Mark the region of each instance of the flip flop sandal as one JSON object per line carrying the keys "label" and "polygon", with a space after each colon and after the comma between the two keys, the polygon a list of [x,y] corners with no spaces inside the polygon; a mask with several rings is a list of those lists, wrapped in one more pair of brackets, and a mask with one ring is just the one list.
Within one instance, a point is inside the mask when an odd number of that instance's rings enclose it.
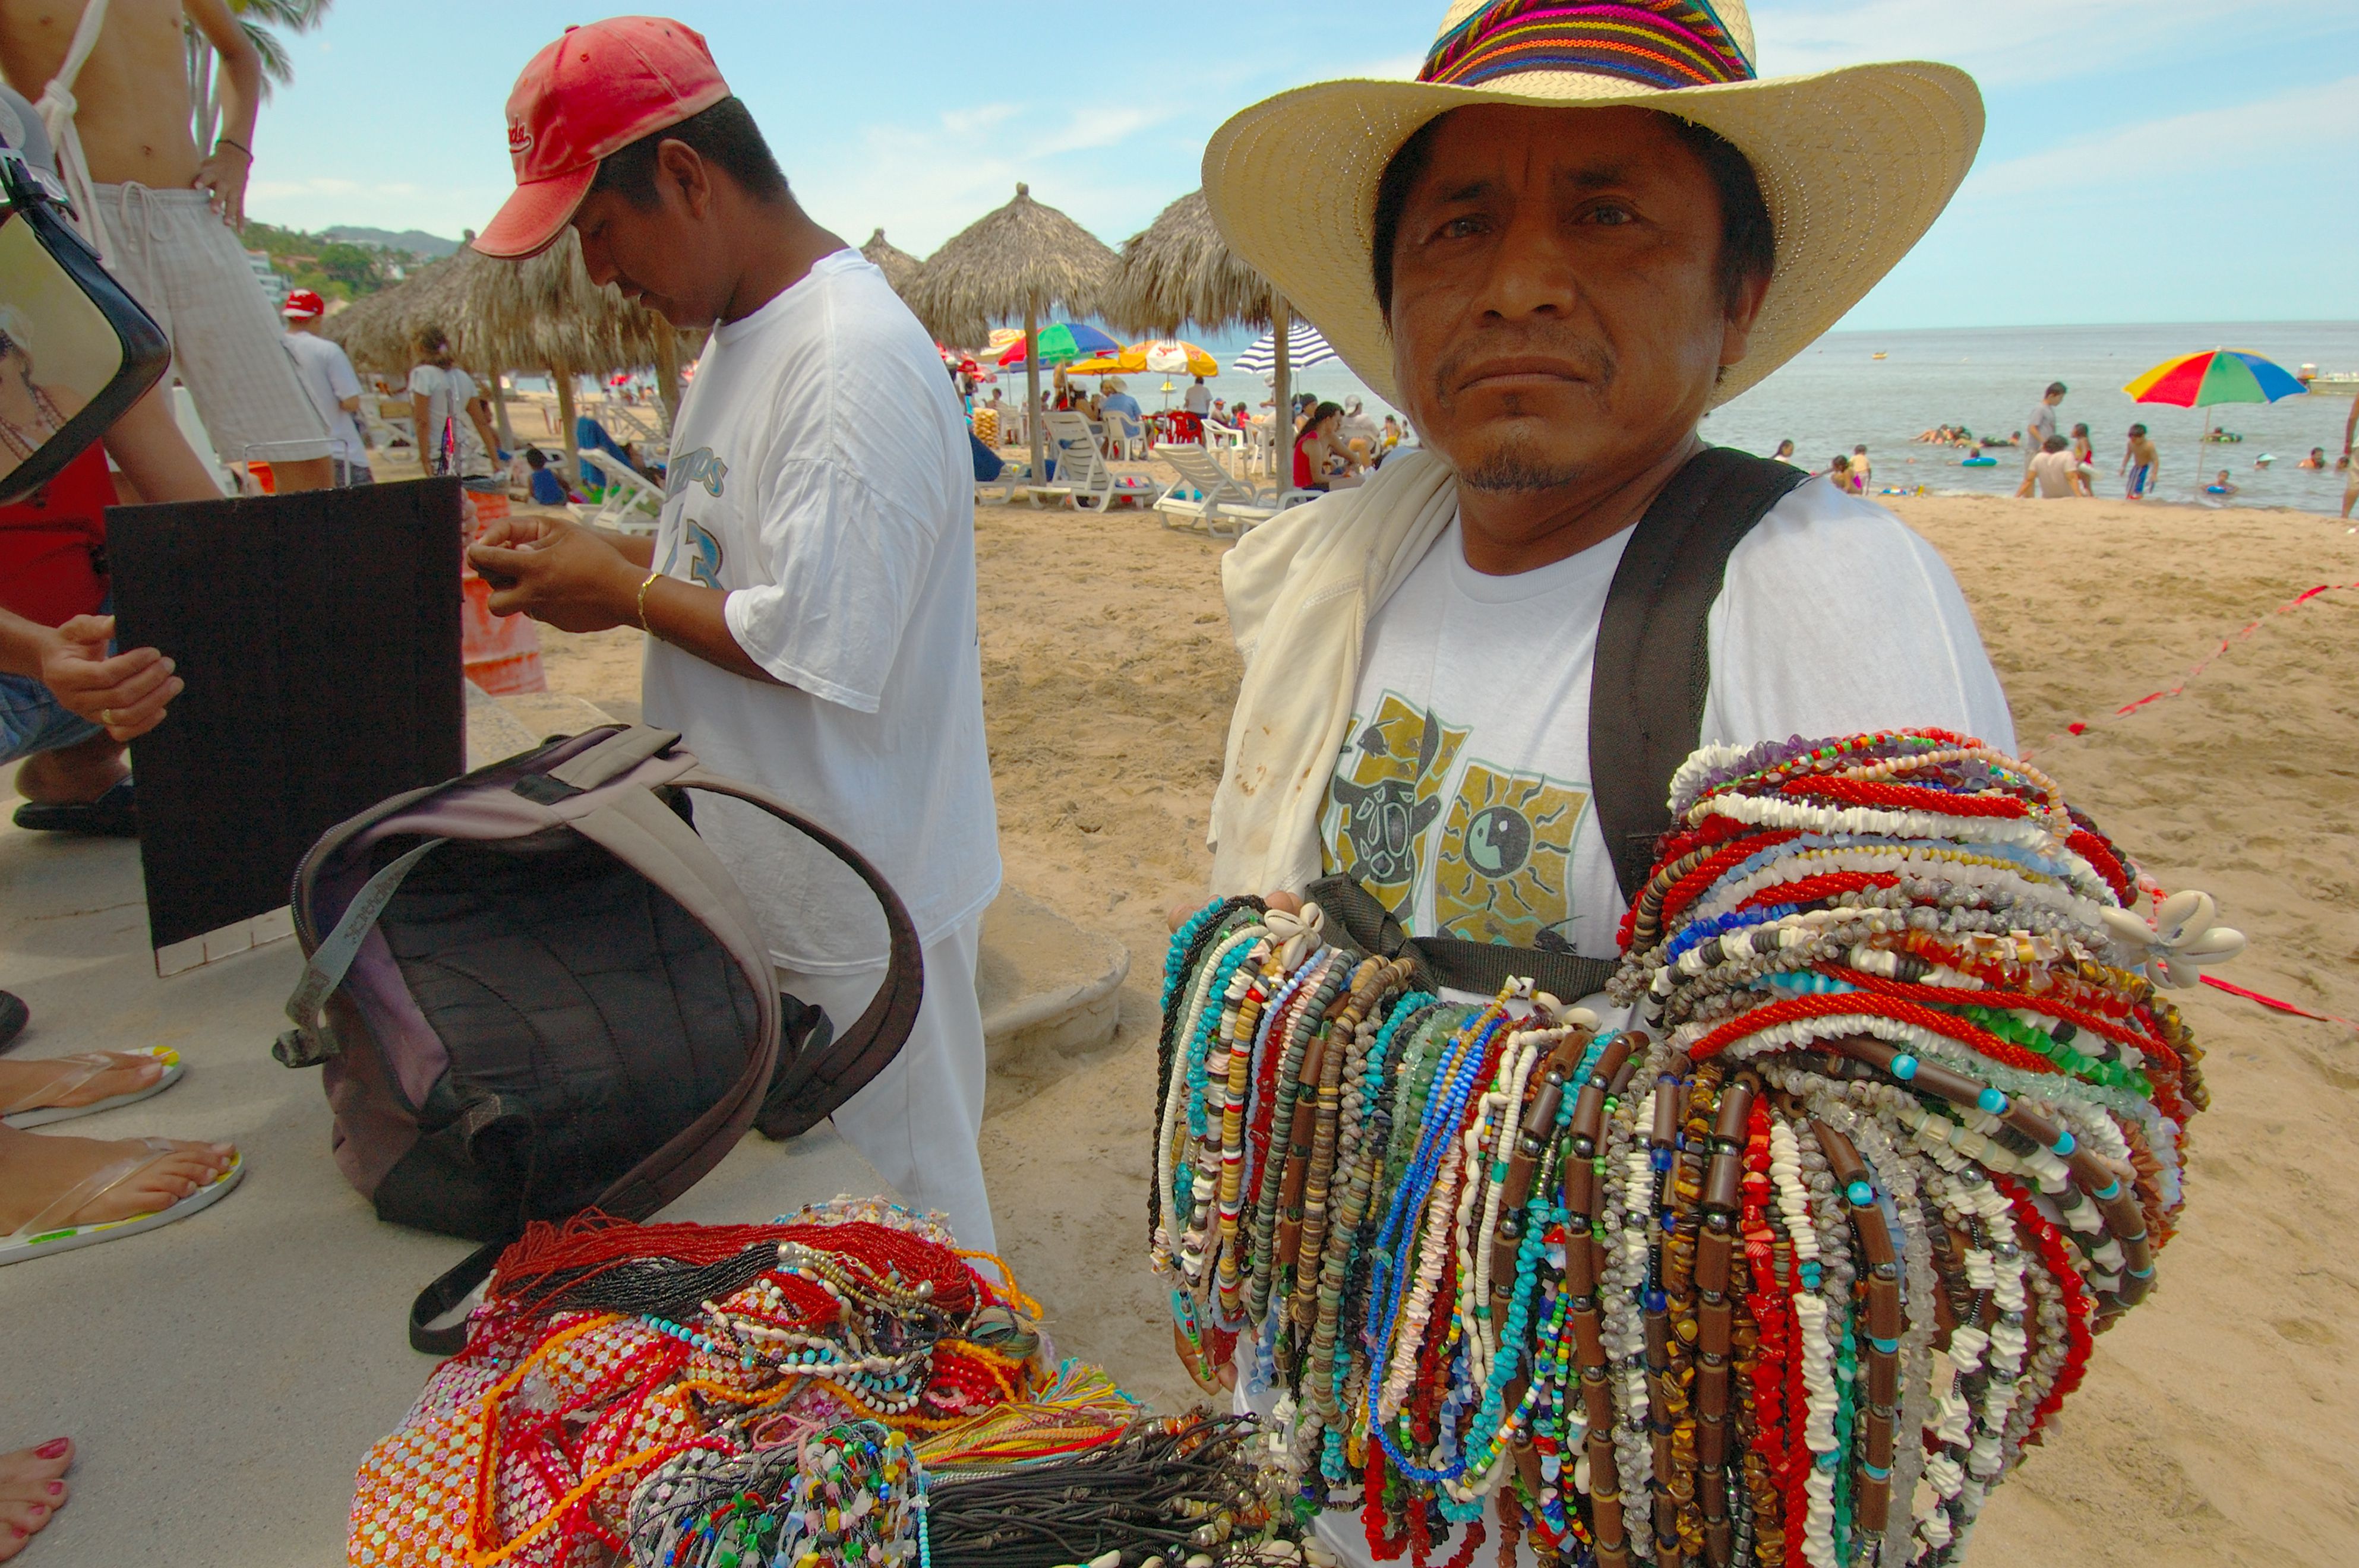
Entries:
{"label": "flip flop sandal", "polygon": [[[159,1093],[178,1080],[186,1071],[176,1050],[167,1045],[119,1053],[95,1053],[49,1059],[61,1070],[61,1076],[8,1106],[0,1106],[0,1123],[19,1130],[51,1124],[135,1103]],[[144,1087],[82,1105],[61,1106],[49,1103],[108,1071],[120,1069],[124,1057],[147,1056],[163,1062],[166,1070],[157,1081]]]}
{"label": "flip flop sandal", "polygon": [[133,779],[125,778],[119,781],[93,801],[83,803],[25,803],[16,809],[12,819],[19,828],[92,837],[137,838],[138,823]]}
{"label": "flip flop sandal", "polygon": [[16,1231],[0,1237],[0,1266],[134,1235],[180,1220],[212,1205],[241,1182],[245,1169],[242,1155],[234,1153],[229,1168],[194,1193],[161,1209],[119,1220],[75,1226],[57,1222],[131,1178],[172,1152],[165,1140],[146,1139],[146,1151],[103,1168],[54,1201]]}
{"label": "flip flop sandal", "polygon": [[0,1051],[5,1051],[23,1031],[29,1022],[29,1008],[20,998],[12,993],[0,991]]}

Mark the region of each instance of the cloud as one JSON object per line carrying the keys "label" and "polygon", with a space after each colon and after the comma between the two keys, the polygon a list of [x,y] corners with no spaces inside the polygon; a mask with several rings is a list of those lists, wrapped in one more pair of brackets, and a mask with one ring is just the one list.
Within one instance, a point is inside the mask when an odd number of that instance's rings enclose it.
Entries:
{"label": "cloud", "polygon": [[[2117,72],[2135,60],[2166,52],[2196,31],[2221,26],[2218,0],[2076,0],[2069,6],[2051,0],[1980,0],[1966,5],[1952,0],[1837,0],[1828,4],[1766,7],[1754,17],[1762,75],[1796,74],[1877,60],[1936,59],[1971,70],[1986,88],[2018,86],[2101,71]],[[2273,31],[2259,7],[2247,11],[2247,30]],[[2278,25],[2294,36],[2301,19],[2288,12]]]}
{"label": "cloud", "polygon": [[2359,74],[2338,81],[2280,92],[2264,100],[2140,122],[1977,168],[1961,199],[2006,199],[2062,187],[2088,192],[2144,181],[2167,181],[2183,189],[2186,175],[2204,169],[2280,169],[2288,163],[2288,141],[2338,158],[2359,138]]}

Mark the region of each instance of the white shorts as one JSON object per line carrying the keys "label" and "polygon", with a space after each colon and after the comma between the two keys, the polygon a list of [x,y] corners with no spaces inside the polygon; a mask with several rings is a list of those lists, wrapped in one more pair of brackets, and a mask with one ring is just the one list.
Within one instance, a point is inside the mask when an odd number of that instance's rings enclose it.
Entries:
{"label": "white shorts", "polygon": [[[986,1073],[982,1018],[974,983],[983,920],[979,914],[923,946],[924,997],[911,1036],[891,1064],[832,1115],[836,1130],[872,1164],[905,1206],[944,1213],[962,1248],[985,1251],[997,1249],[979,1154]],[[841,974],[776,970],[779,989],[825,1010],[839,1034],[856,1022],[883,980],[882,968]]]}
{"label": "white shorts", "polygon": [[94,222],[103,234],[109,269],[164,330],[173,347],[173,371],[187,387],[216,450],[224,462],[288,462],[332,456],[333,442],[280,342],[283,331],[235,234],[213,210],[207,193],[198,189],[159,189],[131,183],[97,185]]}

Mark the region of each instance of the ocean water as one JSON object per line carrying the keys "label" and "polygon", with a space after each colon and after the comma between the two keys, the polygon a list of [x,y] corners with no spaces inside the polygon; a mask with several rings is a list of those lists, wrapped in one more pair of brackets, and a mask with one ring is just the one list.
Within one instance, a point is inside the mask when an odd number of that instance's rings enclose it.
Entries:
{"label": "ocean water", "polygon": [[[2272,405],[2231,405],[2207,411],[2134,404],[2119,388],[2164,359],[2218,346],[2260,352],[2291,371],[2307,362],[2330,373],[2359,372],[2359,321],[1980,329],[1830,333],[1704,422],[1704,437],[1714,443],[1767,454],[1791,438],[1802,466],[1822,470],[1834,453],[1867,444],[1877,487],[2010,494],[2021,480],[2021,452],[2001,449],[1997,469],[1961,469],[1962,451],[1918,444],[1911,438],[1940,423],[1962,424],[1982,435],[2019,431],[2051,380],[2070,388],[2059,412],[2060,433],[2086,422],[2096,449],[2100,497],[2122,493],[2116,472],[2131,422],[2144,422],[2161,449],[2163,500],[2217,502],[2190,492],[2224,467],[2241,492],[2227,503],[2336,512],[2343,476],[2294,467],[2311,447],[2325,448],[2330,464],[2341,449],[2348,396],[2298,396]],[[1338,401],[1357,393],[1379,420],[1386,408],[1338,361],[1304,372],[1298,386]],[[1224,372],[1209,383],[1217,397],[1267,397],[1266,380]],[[1229,332],[1195,339],[1223,362],[1250,343],[1253,333]],[[2243,441],[2198,447],[2199,419],[2205,412]],[[1132,377],[1130,389],[1149,408],[1158,406],[1162,377]],[[2254,466],[2265,453],[2277,460],[2266,469]]]}

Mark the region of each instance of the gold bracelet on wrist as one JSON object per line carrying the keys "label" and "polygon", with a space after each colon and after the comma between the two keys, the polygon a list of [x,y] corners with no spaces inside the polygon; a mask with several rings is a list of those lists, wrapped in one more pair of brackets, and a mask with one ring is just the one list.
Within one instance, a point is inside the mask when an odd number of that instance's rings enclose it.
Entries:
{"label": "gold bracelet on wrist", "polygon": [[650,572],[638,588],[636,597],[636,611],[638,622],[644,633],[654,635],[647,619],[647,597],[649,588],[665,574],[659,570]]}

